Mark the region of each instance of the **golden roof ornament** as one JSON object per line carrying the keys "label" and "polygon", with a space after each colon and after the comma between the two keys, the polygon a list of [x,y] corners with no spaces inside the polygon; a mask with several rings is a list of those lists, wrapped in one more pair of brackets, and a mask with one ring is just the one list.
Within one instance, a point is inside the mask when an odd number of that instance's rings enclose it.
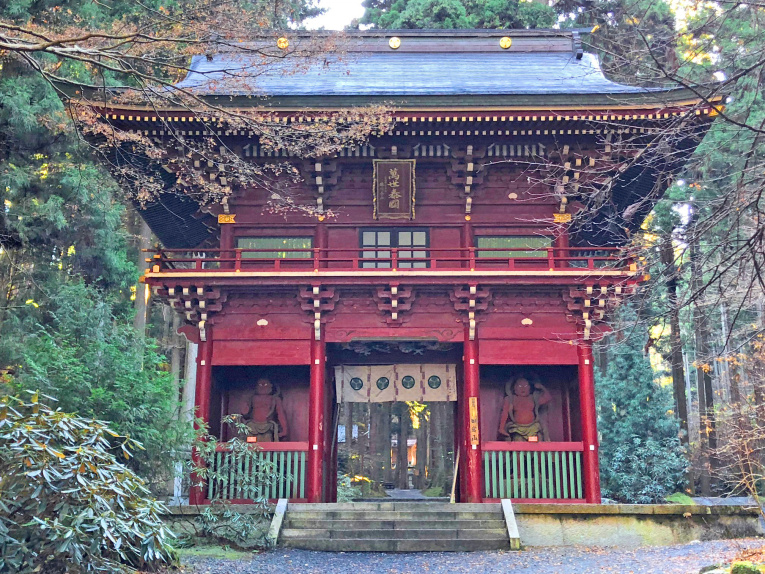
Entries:
{"label": "golden roof ornament", "polygon": [[389,40],[389,47],[394,50],[399,48],[401,44],[401,41],[399,37],[391,37]]}
{"label": "golden roof ornament", "polygon": [[277,41],[277,47],[280,49],[284,50],[288,48],[289,46],[289,40],[285,37],[279,37]]}
{"label": "golden roof ornament", "polygon": [[507,49],[511,47],[512,43],[512,39],[510,37],[506,36],[501,38],[499,43],[501,48],[503,49]]}

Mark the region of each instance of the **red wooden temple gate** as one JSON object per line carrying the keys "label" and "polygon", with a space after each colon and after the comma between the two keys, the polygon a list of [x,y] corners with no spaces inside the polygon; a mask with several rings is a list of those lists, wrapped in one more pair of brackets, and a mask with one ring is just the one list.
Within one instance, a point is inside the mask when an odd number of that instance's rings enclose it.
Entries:
{"label": "red wooden temple gate", "polygon": [[[233,189],[227,203],[206,208],[168,194],[144,210],[144,216],[164,246],[153,258],[144,278],[156,295],[172,303],[187,320],[186,334],[199,344],[196,396],[198,414],[223,441],[228,436],[220,421],[226,413],[246,413],[256,380],[267,377],[277,388],[289,432],[277,442],[262,443],[261,454],[289,469],[289,480],[274,486],[273,496],[314,502],[331,501],[335,498],[335,404],[338,398],[337,366],[395,366],[397,376],[347,382],[358,393],[406,395],[408,370],[422,372],[421,389],[427,398],[429,376],[419,365],[455,364],[456,442],[459,453],[459,501],[474,502],[499,499],[600,502],[592,341],[602,333],[604,315],[643,278],[639,265],[620,249],[641,218],[620,219],[626,208],[668,183],[668,165],[643,164],[636,170],[634,161],[658,128],[682,120],[694,129],[678,146],[691,151],[716,112],[685,90],[650,91],[611,83],[601,74],[595,57],[582,51],[575,31],[467,31],[378,31],[353,34],[347,62],[296,75],[266,74],[257,81],[284,122],[301,122],[334,107],[385,101],[395,105],[395,128],[337,156],[298,162],[305,180],[292,189],[299,201],[316,207],[312,212],[271,213],[267,188]],[[524,378],[543,387],[550,397],[534,408],[542,429],[536,442],[502,440],[502,411],[509,382]],[[255,104],[233,86],[227,94],[225,55],[195,58],[184,85],[204,96],[242,109]],[[103,111],[105,121],[150,134],[163,121],[193,138],[200,119],[182,111],[151,112],[116,107]],[[230,147],[255,162],[273,161],[251,134],[235,130],[217,134]],[[577,227],[577,220],[589,194],[608,185],[613,200]],[[212,485],[192,492],[192,502],[202,503],[217,494],[236,501],[235,487]],[[222,181],[214,166],[197,162],[202,176]],[[396,347],[387,354],[375,350],[380,343]],[[355,348],[359,361],[346,357]]]}

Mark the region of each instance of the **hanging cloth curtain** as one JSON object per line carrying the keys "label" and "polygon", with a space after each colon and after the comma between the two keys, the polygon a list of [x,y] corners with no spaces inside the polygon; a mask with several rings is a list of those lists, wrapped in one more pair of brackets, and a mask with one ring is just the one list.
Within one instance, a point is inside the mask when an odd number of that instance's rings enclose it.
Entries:
{"label": "hanging cloth curtain", "polygon": [[338,402],[383,402],[406,401],[428,402],[443,401],[456,401],[456,364],[397,364],[395,365],[381,365],[363,366],[343,365],[335,367],[336,394]]}

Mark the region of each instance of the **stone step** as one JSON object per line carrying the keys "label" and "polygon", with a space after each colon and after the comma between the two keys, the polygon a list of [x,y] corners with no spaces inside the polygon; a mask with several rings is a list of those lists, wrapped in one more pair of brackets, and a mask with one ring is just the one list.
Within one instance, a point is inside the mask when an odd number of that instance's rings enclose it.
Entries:
{"label": "stone step", "polygon": [[[408,502],[356,502],[351,503],[289,503],[289,512],[297,512],[313,510],[324,510],[333,511],[344,510],[363,511],[367,510],[388,511],[413,511],[412,503]],[[478,511],[501,512],[501,503],[463,503],[455,504],[436,502],[425,502],[417,505],[416,510],[421,511],[438,512],[442,511],[449,512],[473,512]]]}
{"label": "stone step", "polygon": [[360,530],[383,529],[402,529],[402,530],[427,528],[432,529],[452,529],[456,528],[465,529],[506,528],[505,521],[499,518],[490,520],[476,519],[428,520],[429,521],[415,520],[378,520],[337,519],[317,520],[312,518],[292,517],[288,514],[284,522],[284,528],[314,528],[319,527],[331,530]]}
{"label": "stone step", "polygon": [[315,510],[296,511],[288,506],[287,511],[287,519],[298,518],[304,520],[410,520],[419,521],[442,520],[505,520],[501,512],[431,512],[426,510],[420,511],[412,510],[408,511],[398,510],[393,511],[385,510],[331,510],[327,511]]}
{"label": "stone step", "polygon": [[282,541],[302,539],[322,539],[345,540],[351,539],[363,542],[370,539],[375,540],[424,540],[433,539],[456,540],[492,540],[508,542],[508,536],[506,528],[466,529],[431,529],[425,528],[400,530],[390,529],[342,530],[323,528],[284,528],[280,534]]}
{"label": "stone step", "polygon": [[509,550],[510,546],[507,537],[503,540],[482,540],[412,539],[368,539],[364,540],[352,539],[324,539],[284,539],[282,544],[287,547],[311,550],[339,552],[435,552]]}

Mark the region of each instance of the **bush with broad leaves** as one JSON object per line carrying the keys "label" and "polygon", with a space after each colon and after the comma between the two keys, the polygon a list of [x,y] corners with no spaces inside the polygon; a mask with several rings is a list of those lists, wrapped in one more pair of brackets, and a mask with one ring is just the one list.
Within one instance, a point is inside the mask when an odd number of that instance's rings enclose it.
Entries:
{"label": "bush with broad leaves", "polygon": [[0,571],[15,574],[101,573],[130,572],[136,567],[147,569],[173,561],[173,553],[168,541],[174,536],[165,527],[159,517],[166,510],[162,504],[152,499],[143,481],[117,460],[117,456],[127,459],[132,449],[141,448],[139,444],[110,430],[105,423],[52,409],[39,401],[36,392],[28,401],[8,396],[0,399]]}

